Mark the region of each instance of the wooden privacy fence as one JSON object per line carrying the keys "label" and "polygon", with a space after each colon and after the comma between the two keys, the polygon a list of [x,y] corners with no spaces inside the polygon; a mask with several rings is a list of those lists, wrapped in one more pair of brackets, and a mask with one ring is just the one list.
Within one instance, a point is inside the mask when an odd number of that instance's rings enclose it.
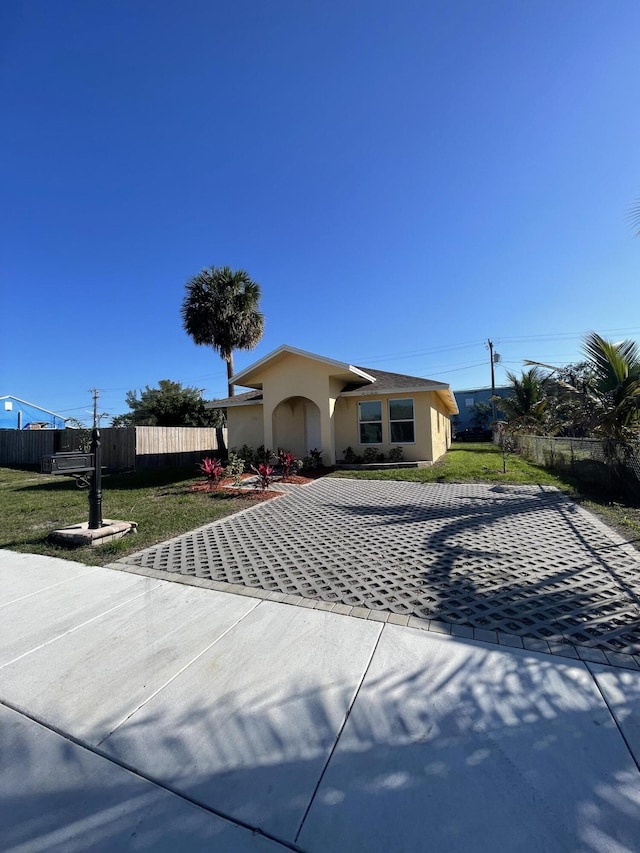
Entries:
{"label": "wooden privacy fence", "polygon": [[[205,456],[215,454],[218,448],[216,429],[201,427],[132,427],[128,428],[104,428],[100,429],[103,466],[110,470],[138,470],[195,465]],[[0,430],[0,465],[39,465],[43,456],[58,452],[81,450],[88,450],[87,444],[90,440],[90,431],[73,429],[59,430]],[[222,433],[226,445],[227,430],[223,428]]]}
{"label": "wooden privacy fence", "polygon": [[[205,455],[214,455],[218,448],[216,429],[204,427],[135,427],[135,469],[140,470],[148,468],[179,467],[198,464]],[[227,431],[225,427],[222,431],[225,444],[227,440]],[[118,432],[121,430],[111,430],[111,432]]]}
{"label": "wooden privacy fence", "polygon": [[0,465],[39,465],[41,458],[54,452],[54,446],[56,430],[15,430],[1,429],[0,434]]}

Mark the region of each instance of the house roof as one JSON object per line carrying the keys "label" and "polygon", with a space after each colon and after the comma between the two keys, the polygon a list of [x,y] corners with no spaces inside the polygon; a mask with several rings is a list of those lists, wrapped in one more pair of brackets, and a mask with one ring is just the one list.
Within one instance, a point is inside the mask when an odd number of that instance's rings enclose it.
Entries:
{"label": "house roof", "polygon": [[429,379],[402,374],[394,373],[366,368],[366,371],[373,377],[374,383],[354,383],[344,389],[342,393],[353,395],[373,393],[391,393],[404,390],[447,390],[451,387],[445,383],[441,383]]}
{"label": "house roof", "polygon": [[256,362],[231,377],[230,383],[258,389],[262,387],[262,383],[258,378],[263,368],[268,364],[276,363],[290,355],[296,355],[319,362],[333,368],[332,375],[345,378],[345,382],[352,380],[374,381],[373,377],[368,374],[362,369],[349,364],[286,345],[282,345]]}
{"label": "house roof", "polygon": [[11,400],[22,404],[30,407],[37,410],[54,416],[64,421],[69,419],[55,412],[45,409],[42,407],[32,403],[24,400],[13,395],[0,395],[0,401],[5,400]]}
{"label": "house roof", "polygon": [[366,370],[374,379],[374,383],[362,384],[354,383],[344,388],[340,396],[371,396],[379,394],[404,393],[415,393],[425,391],[431,391],[437,394],[451,414],[457,414],[459,410],[452,391],[448,384],[424,378],[366,368]]}
{"label": "house roof", "polygon": [[248,392],[217,400],[206,403],[204,409],[212,409],[225,408],[232,406],[252,405],[257,403],[261,404],[263,400],[263,394],[261,390],[253,390]]}
{"label": "house roof", "polygon": [[335,369],[335,376],[344,379],[345,386],[339,396],[366,396],[395,393],[414,393],[424,391],[432,391],[438,394],[451,414],[457,414],[458,410],[453,393],[449,385],[429,379],[356,366],[284,345],[233,376],[231,382],[238,385],[253,386],[255,390],[205,404],[205,408],[223,408],[234,406],[261,404],[263,399],[262,384],[259,380],[260,373],[267,363],[272,363],[281,360],[289,354],[300,355],[330,366]]}

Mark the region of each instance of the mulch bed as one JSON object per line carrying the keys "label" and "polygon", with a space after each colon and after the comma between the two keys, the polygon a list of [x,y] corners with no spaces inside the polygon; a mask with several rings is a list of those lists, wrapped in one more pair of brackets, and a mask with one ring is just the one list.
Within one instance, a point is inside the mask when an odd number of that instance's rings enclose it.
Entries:
{"label": "mulch bed", "polygon": [[[223,478],[216,487],[211,487],[209,482],[205,481],[193,484],[189,487],[189,492],[209,492],[227,495],[250,501],[261,501],[276,497],[283,493],[269,490],[261,491],[257,489],[245,490],[234,488],[232,478]],[[310,483],[334,470],[333,468],[320,468],[310,471],[306,471],[304,475],[292,474],[282,481],[288,484],[303,485]],[[246,481],[255,475],[245,472],[240,478]]]}
{"label": "mulch bed", "polygon": [[290,475],[285,482],[290,483],[303,485],[314,481],[334,471],[334,468],[324,467],[306,471],[304,475]]}
{"label": "mulch bed", "polygon": [[[202,492],[209,493],[218,498],[235,498],[250,502],[262,502],[281,495],[283,493],[269,490],[261,491],[257,489],[246,490],[238,489],[232,486],[233,482],[232,478],[223,478],[217,487],[213,487],[206,481],[193,484],[189,487],[189,492]],[[246,479],[247,475],[242,478]]]}

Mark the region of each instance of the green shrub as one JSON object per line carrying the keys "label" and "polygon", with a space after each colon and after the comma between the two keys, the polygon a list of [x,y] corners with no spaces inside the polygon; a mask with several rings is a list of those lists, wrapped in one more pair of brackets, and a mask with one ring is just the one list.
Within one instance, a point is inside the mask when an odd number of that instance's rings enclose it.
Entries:
{"label": "green shrub", "polygon": [[[245,466],[245,471],[249,471],[254,461],[254,451],[252,447],[244,443],[238,455],[244,460]],[[236,449],[232,447],[232,450],[235,454]]]}
{"label": "green shrub", "polygon": [[343,459],[344,463],[349,464],[356,464],[357,456],[352,447],[348,446],[343,452]]}
{"label": "green shrub", "polygon": [[374,447],[367,447],[364,452],[363,458],[365,464],[371,464],[377,462],[378,450]]}
{"label": "green shrub", "polygon": [[400,446],[394,446],[389,452],[389,461],[397,463],[403,461],[403,448]]}
{"label": "green shrub", "polygon": [[226,476],[233,478],[234,486],[239,487],[241,484],[241,476],[245,469],[245,460],[233,451],[229,452],[228,462],[225,471]]}
{"label": "green shrub", "polygon": [[271,461],[274,457],[273,451],[270,449],[264,447],[264,445],[260,445],[256,451],[254,461],[258,465],[269,465]]}

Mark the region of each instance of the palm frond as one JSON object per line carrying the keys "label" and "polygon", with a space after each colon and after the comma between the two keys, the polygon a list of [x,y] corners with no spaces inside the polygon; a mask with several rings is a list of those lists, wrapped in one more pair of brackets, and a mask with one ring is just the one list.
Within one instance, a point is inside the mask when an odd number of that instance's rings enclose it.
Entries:
{"label": "palm frond", "polygon": [[632,227],[635,229],[635,236],[640,236],[640,199],[633,204],[630,210],[630,219]]}
{"label": "palm frond", "polygon": [[586,338],[583,347],[585,352],[592,364],[596,378],[603,390],[611,390],[626,379],[629,374],[630,363],[621,350],[621,345],[606,340],[593,331]]}

